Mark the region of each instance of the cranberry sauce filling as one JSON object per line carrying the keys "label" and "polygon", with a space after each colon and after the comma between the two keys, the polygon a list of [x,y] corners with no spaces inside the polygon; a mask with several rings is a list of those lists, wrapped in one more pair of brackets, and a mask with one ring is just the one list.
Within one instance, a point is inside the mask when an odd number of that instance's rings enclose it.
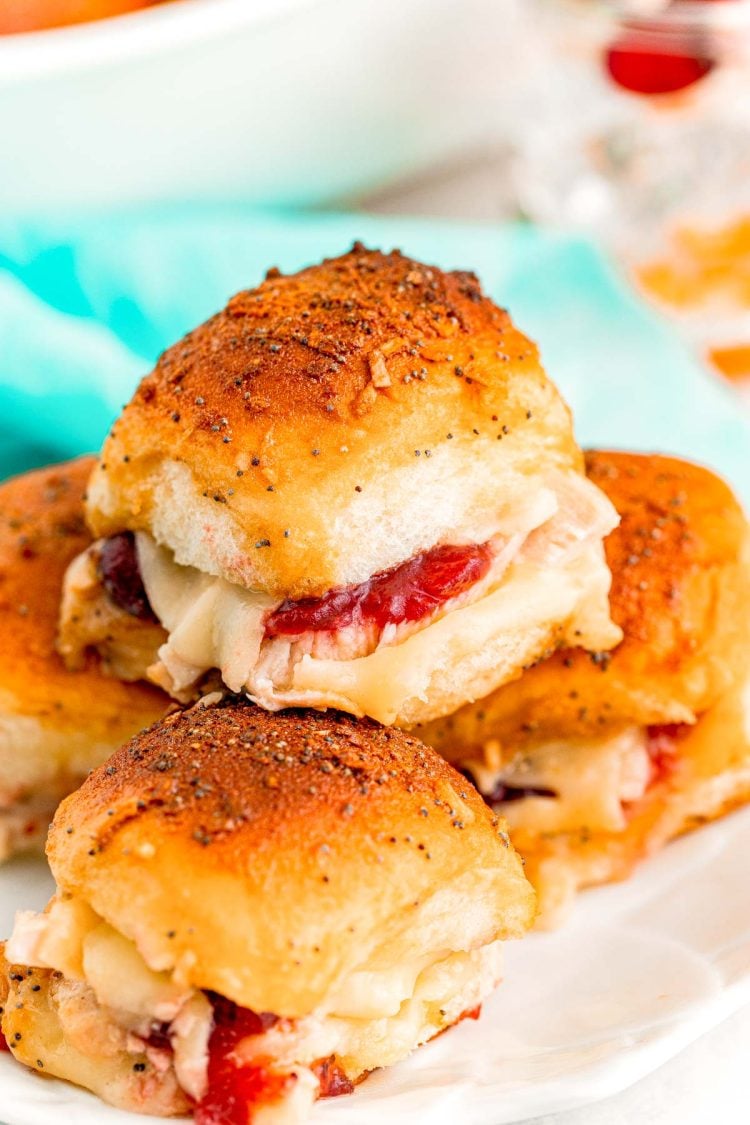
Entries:
{"label": "cranberry sauce filling", "polygon": [[678,743],[691,729],[689,724],[662,724],[647,727],[647,740],[646,747],[651,763],[651,776],[649,780],[649,786],[662,781],[674,772],[678,758]]}
{"label": "cranberry sauce filling", "polygon": [[103,586],[113,603],[130,615],[143,621],[158,622],[149,601],[143,583],[138,562],[134,535],[130,532],[124,532],[107,538],[102,544],[99,553],[98,570]]}
{"label": "cranberry sauce filling", "polygon": [[[278,1023],[278,1017],[268,1013],[257,1013],[239,1006],[215,993],[207,992],[208,997],[213,1007],[214,1024],[209,1043],[208,1079],[207,1092],[195,1108],[194,1119],[197,1125],[250,1125],[253,1107],[278,1101],[296,1080],[295,1076],[274,1073],[267,1061],[246,1064],[235,1052],[243,1039],[264,1033]],[[355,1087],[335,1060],[335,1055],[320,1060],[310,1067],[320,1083],[319,1097],[334,1097],[352,1092]]]}
{"label": "cranberry sauce filling", "polygon": [[475,1007],[463,1011],[454,1022],[454,1023],[441,1029],[433,1038],[436,1039],[444,1035],[465,1020],[469,1019],[474,1020],[478,1020],[481,1015],[482,1007],[481,1003]]}
{"label": "cranberry sauce filling", "polygon": [[247,1125],[252,1119],[250,1112],[253,1106],[278,1100],[294,1080],[293,1076],[275,1074],[265,1065],[243,1063],[234,1053],[239,1043],[245,1038],[261,1034],[277,1023],[277,1016],[265,1013],[259,1014],[241,1007],[215,993],[207,993],[213,1007],[214,1025],[209,1042],[208,1081],[207,1092],[195,1108],[194,1119],[197,1125]]}
{"label": "cranberry sauce filling", "polygon": [[484,792],[480,789],[475,778],[469,769],[461,768],[460,772],[477,788],[485,802],[492,807],[501,803],[520,800],[529,797],[537,797],[556,798],[560,795],[554,790],[548,788],[534,787],[516,787],[505,784],[498,779],[490,792]]}
{"label": "cranberry sauce filling", "polygon": [[319,1081],[319,1097],[328,1098],[351,1094],[354,1090],[354,1085],[339,1065],[335,1062],[335,1055],[312,1064],[311,1069]]}
{"label": "cranberry sauce filling", "polygon": [[359,585],[331,590],[321,598],[306,598],[282,603],[266,620],[266,636],[299,635],[307,632],[330,632],[352,625],[375,625],[382,630],[387,624],[419,621],[433,612],[446,602],[464,592],[484,577],[490,568],[493,553],[489,544],[459,546],[440,546],[418,555],[397,567],[381,572]]}
{"label": "cranberry sauce filling", "polygon": [[172,1046],[169,1034],[169,1024],[165,1023],[153,1024],[144,1042],[148,1047],[159,1050],[172,1050]]}

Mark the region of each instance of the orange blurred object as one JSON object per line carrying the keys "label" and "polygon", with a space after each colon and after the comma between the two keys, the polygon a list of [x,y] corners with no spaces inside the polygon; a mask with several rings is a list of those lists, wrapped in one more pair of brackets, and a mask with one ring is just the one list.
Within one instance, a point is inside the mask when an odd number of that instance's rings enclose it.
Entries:
{"label": "orange blurred object", "polygon": [[10,34],[41,30],[73,24],[87,22],[118,15],[153,6],[163,0],[0,0],[0,34]]}
{"label": "orange blurred object", "polygon": [[682,308],[701,305],[718,297],[731,299],[732,303],[750,309],[750,216],[739,219],[717,230],[703,230],[687,227],[680,228],[673,235],[666,258],[645,264],[638,271],[639,280],[649,293],[671,305]]}
{"label": "orange blurred object", "polygon": [[[671,237],[665,255],[636,268],[636,277],[648,295],[680,313],[721,316],[750,313],[750,216],[745,215],[719,228],[707,229],[685,226],[678,228]],[[750,341],[740,340],[730,342],[724,341],[708,344],[708,355],[715,367],[727,377],[737,379],[750,377]]]}
{"label": "orange blurred object", "polygon": [[750,378],[750,344],[741,344],[733,346],[725,346],[709,349],[709,357],[714,366],[729,379],[743,379]]}

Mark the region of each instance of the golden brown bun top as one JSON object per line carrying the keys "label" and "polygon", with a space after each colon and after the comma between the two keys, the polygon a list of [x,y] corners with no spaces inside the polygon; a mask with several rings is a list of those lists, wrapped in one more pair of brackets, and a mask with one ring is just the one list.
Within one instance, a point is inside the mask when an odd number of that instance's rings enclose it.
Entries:
{"label": "golden brown bun top", "polygon": [[93,738],[127,736],[139,725],[150,723],[169,706],[163,693],[144,685],[124,685],[101,675],[93,655],[79,672],[67,671],[55,649],[55,645],[63,575],[70,561],[92,541],[84,522],[83,495],[95,459],[86,457],[64,464],[30,472],[0,484],[0,707],[11,713],[35,717],[57,729],[78,731],[82,724]]}
{"label": "golden brown bun top", "polygon": [[[321,1001],[335,980],[396,940],[411,954],[409,928],[431,895],[456,885],[482,913],[490,909],[490,929],[466,919],[467,946],[523,931],[533,910],[532,897],[503,829],[471,786],[439,757],[410,735],[333,712],[292,711],[269,713],[241,700],[173,714],[123,747],[60,807],[50,832],[47,855],[61,889],[84,898],[113,926],[136,940],[149,964],[181,968],[192,985],[216,990],[257,1010],[299,1015]],[[440,949],[441,929],[428,940]]]}
{"label": "golden brown bun top", "polygon": [[508,752],[540,739],[596,734],[608,725],[632,722],[642,725],[689,721],[712,705],[747,669],[750,601],[750,566],[748,524],[741,507],[726,483],[706,468],[683,460],[657,455],[596,451],[586,454],[587,475],[610,497],[622,520],[604,543],[613,578],[610,596],[612,618],[625,634],[621,644],[609,653],[589,654],[580,649],[562,649],[492,695],[421,731],[427,742],[456,758],[479,746],[488,738],[498,739]]}
{"label": "golden brown bun top", "polygon": [[[348,253],[286,277],[272,269],[258,288],[236,294],[225,308],[164,353],[114,427],[92,481],[89,520],[97,535],[124,529],[151,530],[184,562],[254,587],[296,597],[359,580],[411,556],[416,544],[400,544],[399,512],[432,493],[444,499],[453,464],[470,468],[476,457],[486,461],[487,473],[507,460],[520,474],[581,467],[581,457],[572,437],[568,412],[540,365],[537,350],[512,324],[508,314],[484,296],[474,274],[425,266],[394,251],[386,255],[357,245]],[[460,517],[463,507],[497,509],[475,483],[451,504]],[[166,462],[189,468],[190,480],[161,477]],[[353,535],[359,562],[338,556]],[[381,520],[388,521],[394,542],[379,543]],[[173,506],[189,508],[182,526]],[[448,529],[435,527],[430,547]],[[161,510],[168,489],[170,511]],[[360,521],[371,535],[359,534]]]}
{"label": "golden brown bun top", "polygon": [[[504,363],[521,356],[534,358],[536,349],[512,325],[508,314],[483,295],[477,277],[464,271],[448,272],[416,262],[395,251],[385,254],[356,245],[349,253],[287,276],[271,269],[258,288],[237,293],[221,311],[162,354],[154,371],[142,381],[129,411],[148,409],[149,416],[172,422],[173,443],[179,448],[189,435],[221,453],[220,447],[235,429],[259,437],[256,453],[261,453],[263,432],[276,421],[294,430],[315,424],[341,430],[360,425],[379,399],[377,393],[382,357],[392,381],[382,398],[403,402],[407,409],[418,409],[422,381],[418,378],[423,363],[453,355],[453,368],[439,369],[440,381],[453,397],[474,401],[481,392],[471,381],[471,353],[480,344],[503,347],[511,354],[495,365],[495,381],[502,384]],[[455,367],[467,359],[464,378],[455,375]],[[416,368],[413,379],[404,386],[402,377]]]}

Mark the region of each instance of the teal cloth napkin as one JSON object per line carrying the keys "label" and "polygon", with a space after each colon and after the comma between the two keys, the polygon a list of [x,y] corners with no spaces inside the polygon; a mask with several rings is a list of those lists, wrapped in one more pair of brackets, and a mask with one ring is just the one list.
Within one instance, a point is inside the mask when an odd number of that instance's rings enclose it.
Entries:
{"label": "teal cloth napkin", "polygon": [[444,267],[474,268],[493,297],[509,307],[516,322],[540,344],[545,364],[574,409],[578,437],[583,445],[674,452],[716,467],[750,502],[750,429],[731,390],[703,370],[673,329],[639,301],[600,252],[586,241],[519,226],[488,228],[423,220],[382,218],[359,215],[287,215],[251,213],[224,208],[137,215],[29,228],[0,223],[0,476],[99,447],[113,418],[161,350],[224,304],[230,293],[255,284],[271,264],[289,270],[345,250],[355,238],[383,248],[399,247],[414,256]]}

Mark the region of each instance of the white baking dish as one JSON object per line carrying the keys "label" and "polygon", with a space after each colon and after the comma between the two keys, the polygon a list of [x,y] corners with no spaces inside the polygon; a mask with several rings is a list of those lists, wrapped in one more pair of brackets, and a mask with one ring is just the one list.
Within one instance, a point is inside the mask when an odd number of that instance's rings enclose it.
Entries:
{"label": "white baking dish", "polygon": [[511,29],[519,0],[178,0],[165,6],[78,27],[0,38],[0,206],[18,211],[180,199],[230,199],[254,202],[307,204],[339,198],[414,170],[495,133],[504,93],[520,60]]}

